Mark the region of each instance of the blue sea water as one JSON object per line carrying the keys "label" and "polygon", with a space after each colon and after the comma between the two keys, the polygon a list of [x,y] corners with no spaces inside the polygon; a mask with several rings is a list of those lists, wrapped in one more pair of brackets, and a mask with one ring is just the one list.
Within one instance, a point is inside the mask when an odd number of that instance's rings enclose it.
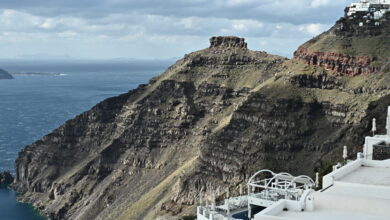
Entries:
{"label": "blue sea water", "polygon": [[[150,78],[160,73],[169,66],[169,62],[146,61],[140,62],[135,61],[79,62],[72,61],[62,62],[0,62],[0,67],[10,72],[30,72],[61,73],[61,75],[52,76],[48,75],[15,76],[15,80],[0,80],[0,171],[9,170],[14,173],[14,163],[19,151],[27,145],[39,139],[68,120],[89,109],[104,99],[124,93],[136,87],[140,84],[147,83]],[[34,220],[41,219],[29,205],[16,202],[16,193],[6,189],[0,189],[0,220]]]}

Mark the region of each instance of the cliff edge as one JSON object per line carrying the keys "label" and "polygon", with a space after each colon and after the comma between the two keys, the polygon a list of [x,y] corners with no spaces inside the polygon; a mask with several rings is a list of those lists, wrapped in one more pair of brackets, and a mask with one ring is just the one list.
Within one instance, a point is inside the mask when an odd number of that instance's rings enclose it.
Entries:
{"label": "cliff edge", "polygon": [[[374,5],[366,10],[369,11],[360,11],[352,14],[349,7],[345,8],[346,15],[336,22],[336,23],[331,29],[300,46],[294,55],[295,59],[300,60],[308,64],[323,67],[329,71],[332,71],[340,75],[348,75],[352,76],[379,73],[386,73],[390,71],[390,64],[389,60],[390,52],[390,42],[389,38],[390,32],[390,12],[388,12],[389,5]],[[388,11],[379,17],[376,15],[384,10]]]}
{"label": "cliff edge", "polygon": [[226,187],[230,187],[232,193],[238,193],[239,185],[248,180],[253,172],[264,168],[296,174],[311,174],[324,168],[330,162],[341,158],[342,146],[347,145],[352,153],[356,153],[362,143],[361,136],[369,132],[369,127],[372,117],[378,118],[378,128],[386,127],[381,125],[382,113],[390,103],[389,74],[360,74],[355,77],[345,74],[337,74],[320,65],[302,62],[300,58],[292,60],[249,49],[244,39],[235,37],[213,37],[210,41],[210,47],[187,55],[158,77],[130,92],[101,102],[90,110],[74,118],[40,140],[28,146],[20,153],[16,163],[16,181],[13,186],[20,194],[20,200],[31,203],[51,219],[151,219],[163,215],[195,215],[195,208],[201,192],[205,195],[217,190],[217,198],[222,198]]}

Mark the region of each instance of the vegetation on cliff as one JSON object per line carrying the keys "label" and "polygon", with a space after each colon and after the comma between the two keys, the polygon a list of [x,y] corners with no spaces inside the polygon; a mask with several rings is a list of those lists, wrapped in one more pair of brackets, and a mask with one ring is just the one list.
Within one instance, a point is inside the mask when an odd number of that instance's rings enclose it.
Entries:
{"label": "vegetation on cliff", "polygon": [[[356,152],[363,141],[361,137],[369,132],[369,125],[373,116],[379,120],[378,128],[385,128],[381,123],[382,113],[390,102],[389,74],[382,73],[354,76],[337,74],[318,65],[307,64],[299,59],[290,60],[262,52],[249,50],[243,38],[232,37],[213,37],[209,48],[189,54],[172,66],[164,73],[129,93],[103,101],[90,110],[69,121],[42,139],[25,148],[20,154],[16,162],[16,183],[12,186],[21,193],[20,200],[32,203],[43,213],[52,219],[152,219],[161,215],[193,215],[200,193],[210,195],[212,191],[217,191],[217,197],[223,197],[224,188],[229,187],[233,193],[238,193],[239,184],[245,183],[254,171],[265,168],[297,174],[312,174],[330,162],[340,159],[343,145],[349,146],[351,154]],[[314,41],[320,43],[321,36]]]}
{"label": "vegetation on cliff", "polygon": [[[338,73],[342,75],[353,75],[368,74],[378,72],[390,72],[390,65],[389,61],[390,51],[389,37],[390,33],[390,13],[387,13],[381,20],[377,21],[362,20],[358,18],[344,17],[339,20],[331,29],[316,37],[300,46],[293,56],[297,59],[302,60],[309,64],[321,66],[327,69]],[[360,23],[364,23],[363,27]]]}

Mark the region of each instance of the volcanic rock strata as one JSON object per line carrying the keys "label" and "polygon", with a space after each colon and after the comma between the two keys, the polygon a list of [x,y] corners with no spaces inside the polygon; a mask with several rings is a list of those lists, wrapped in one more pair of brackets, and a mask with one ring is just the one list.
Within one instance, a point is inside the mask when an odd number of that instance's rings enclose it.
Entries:
{"label": "volcanic rock strata", "polygon": [[220,47],[229,48],[233,47],[240,48],[247,48],[247,43],[246,43],[244,38],[232,37],[234,36],[228,37],[224,37],[218,36],[220,37],[212,37],[210,40],[210,48]]}
{"label": "volcanic rock strata", "polygon": [[336,24],[329,30],[312,39],[300,46],[294,54],[294,58],[307,64],[322,67],[339,75],[344,75],[353,76],[388,72],[389,69],[390,45],[388,41],[390,33],[390,13],[386,13],[383,17],[377,20],[371,18],[364,12],[359,12],[352,16],[347,16],[347,14],[336,22]]}
{"label": "volcanic rock strata", "polygon": [[294,54],[294,58],[303,61],[308,64],[323,67],[327,70],[333,71],[341,75],[347,75],[354,76],[364,74],[370,74],[378,71],[378,68],[370,65],[377,59],[375,57],[363,56],[352,56],[345,54],[338,53],[332,52],[319,52],[311,51],[304,47],[300,47]]}
{"label": "volcanic rock strata", "polygon": [[[350,146],[351,152],[363,143],[362,136],[369,133],[372,116],[378,119],[378,128],[384,128],[382,113],[390,103],[389,74],[372,74],[353,77],[337,75],[320,67],[248,49],[244,39],[233,37],[213,37],[209,48],[189,54],[147,84],[125,94],[105,100],[86,112],[72,119],[40,140],[28,146],[20,153],[16,163],[16,180],[13,186],[20,194],[20,200],[31,203],[51,219],[154,219],[158,216],[175,215],[195,215],[195,208],[201,194],[207,197],[217,191],[217,200],[224,197],[225,188],[229,187],[232,194],[238,193],[239,185],[245,183],[256,170],[267,168],[277,172],[286,171],[296,175],[303,174],[311,175],[341,158],[343,145]],[[339,61],[348,65],[363,61]],[[376,93],[362,92],[357,94],[353,91],[367,91],[367,87]]]}

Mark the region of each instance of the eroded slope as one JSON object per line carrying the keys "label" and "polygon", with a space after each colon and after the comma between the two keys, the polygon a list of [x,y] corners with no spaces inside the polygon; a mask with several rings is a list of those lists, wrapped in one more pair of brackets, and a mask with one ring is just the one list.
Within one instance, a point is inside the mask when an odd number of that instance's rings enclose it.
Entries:
{"label": "eroded slope", "polygon": [[362,143],[362,136],[369,131],[369,124],[373,116],[378,117],[378,127],[382,128],[380,113],[390,104],[389,87],[389,75],[382,73],[352,77],[336,74],[316,65],[308,65],[296,60],[290,60],[260,52],[248,50],[243,39],[232,37],[212,37],[210,48],[189,54],[148,84],[126,94],[106,100],[87,112],[77,117],[22,151],[16,163],[17,176],[14,188],[21,193],[21,199],[32,203],[52,219],[152,219],[161,215],[192,215],[201,191],[205,195],[210,195],[212,191],[217,191],[217,197],[221,199],[227,186],[236,194],[240,184],[244,183],[254,171],[265,168],[277,171],[288,171],[294,174],[313,174],[331,161],[335,161],[341,157],[342,146],[347,145],[353,154]]}

